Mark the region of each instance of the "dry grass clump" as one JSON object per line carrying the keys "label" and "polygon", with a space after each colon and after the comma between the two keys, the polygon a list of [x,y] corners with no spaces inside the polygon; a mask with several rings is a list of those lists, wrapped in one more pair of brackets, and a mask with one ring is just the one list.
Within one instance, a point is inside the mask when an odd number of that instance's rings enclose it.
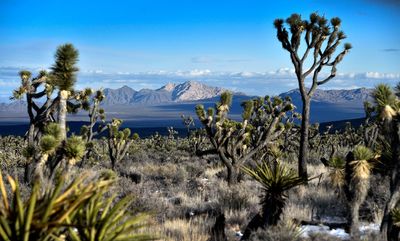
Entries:
{"label": "dry grass clump", "polygon": [[209,234],[210,226],[211,222],[206,218],[200,217],[202,218],[196,218],[188,220],[182,219],[175,219],[167,220],[163,223],[157,226],[151,228],[149,231],[153,231],[160,234],[161,240],[170,241],[207,241],[209,238]]}
{"label": "dry grass clump", "polygon": [[298,241],[303,240],[301,237],[302,231],[300,228],[291,222],[280,222],[277,226],[268,228],[266,230],[262,229],[258,229],[257,231],[252,234],[249,240],[252,241]]}

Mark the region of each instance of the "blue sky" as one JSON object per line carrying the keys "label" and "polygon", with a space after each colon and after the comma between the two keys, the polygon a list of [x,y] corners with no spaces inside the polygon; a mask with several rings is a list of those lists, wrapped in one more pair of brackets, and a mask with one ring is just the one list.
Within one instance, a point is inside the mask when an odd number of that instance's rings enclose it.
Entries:
{"label": "blue sky", "polygon": [[341,75],[324,88],[350,88],[363,86],[371,87],[380,82],[395,83],[400,80],[400,29],[397,25],[400,21],[400,2],[396,0],[343,0],[329,1],[325,0],[235,1],[184,0],[178,1],[170,0],[102,1],[60,1],[0,0],[0,101],[5,100],[12,89],[18,85],[17,69],[26,68],[34,71],[51,66],[55,50],[58,45],[68,42],[73,43],[80,51],[80,75],[78,87],[90,85],[94,87],[117,87],[126,84],[134,88],[156,88],[168,82],[181,82],[187,80],[196,80],[253,94],[276,94],[296,87],[289,57],[277,41],[272,23],[275,18],[286,18],[292,13],[299,13],[306,18],[312,12],[317,11],[329,18],[337,16],[342,19],[342,27],[354,47],[338,68]]}

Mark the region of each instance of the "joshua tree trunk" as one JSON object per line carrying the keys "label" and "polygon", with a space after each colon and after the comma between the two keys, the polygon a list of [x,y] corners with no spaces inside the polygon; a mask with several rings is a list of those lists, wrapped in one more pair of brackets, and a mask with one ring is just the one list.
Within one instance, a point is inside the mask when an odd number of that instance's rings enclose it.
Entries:
{"label": "joshua tree trunk", "polygon": [[229,185],[233,185],[238,183],[238,171],[237,167],[235,167],[231,165],[228,167],[227,165],[227,181]]}
{"label": "joshua tree trunk", "polygon": [[358,226],[359,228],[359,210],[360,206],[359,203],[352,203],[354,204],[350,205],[350,209],[349,211],[351,216],[349,225],[350,227],[350,231],[351,237],[355,238],[358,237],[359,233]]}
{"label": "joshua tree trunk", "polygon": [[45,153],[41,155],[39,160],[36,164],[34,172],[35,178],[36,180],[40,180],[41,183],[43,183],[44,177],[44,169],[49,156],[49,155]]}
{"label": "joshua tree trunk", "polygon": [[221,159],[227,170],[227,179],[228,185],[233,185],[238,183],[238,176],[239,170],[237,166],[230,160],[226,157],[225,153],[221,150],[218,153],[220,159]]}
{"label": "joshua tree trunk", "polygon": [[299,176],[305,179],[307,179],[307,167],[309,143],[308,137],[309,135],[309,128],[310,106],[310,100],[311,99],[304,95],[303,99],[302,116],[301,127],[300,146],[299,157],[298,166],[298,170]]}
{"label": "joshua tree trunk", "polygon": [[58,119],[61,131],[60,136],[61,139],[64,140],[66,139],[66,123],[67,107],[68,91],[64,90],[60,90],[59,95],[60,98],[58,114]]}

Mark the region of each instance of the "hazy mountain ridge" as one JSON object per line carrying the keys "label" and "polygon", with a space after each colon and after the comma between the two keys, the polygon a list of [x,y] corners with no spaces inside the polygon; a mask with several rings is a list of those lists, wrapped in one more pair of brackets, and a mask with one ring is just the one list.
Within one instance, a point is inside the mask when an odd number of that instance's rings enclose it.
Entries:
{"label": "hazy mountain ridge", "polygon": [[148,89],[144,89],[137,91],[127,86],[116,89],[105,89],[104,92],[106,98],[103,105],[112,105],[127,104],[131,105],[135,104],[146,105],[150,105],[173,102],[193,101],[215,97],[227,90],[219,87],[213,87],[194,81],[188,81],[180,84],[169,83],[162,87],[156,90]]}
{"label": "hazy mountain ridge", "polygon": [[[134,120],[146,120],[147,125],[151,120],[170,120],[178,118],[182,114],[195,116],[194,110],[197,104],[203,104],[209,107],[219,100],[219,95],[227,89],[216,87],[211,87],[201,83],[193,81],[189,81],[179,84],[169,83],[158,89],[144,89],[137,91],[127,86],[116,89],[104,89],[105,97],[104,107],[109,117],[113,117]],[[372,89],[361,88],[349,90],[316,90],[311,106],[311,122],[324,122],[358,118],[364,117],[363,102],[369,99]],[[0,118],[9,120],[17,116],[26,116],[26,102],[22,101],[0,104]],[[234,96],[230,114],[239,118],[242,111],[241,103],[245,100],[256,97],[234,92]],[[302,104],[299,90],[297,89],[280,94],[281,97],[290,96],[294,104],[297,108],[297,112],[301,112],[301,108]],[[71,118],[75,118],[82,121],[85,117],[72,116]]]}
{"label": "hazy mountain ridge", "polygon": [[16,101],[15,101],[8,103],[0,103],[0,111],[5,112],[21,112],[26,111],[26,105],[27,105],[26,101],[20,100]]}
{"label": "hazy mountain ridge", "polygon": [[[363,103],[364,101],[371,100],[372,89],[362,88],[355,89],[339,89],[327,90],[317,89],[314,93],[312,100],[313,102],[336,103],[347,103],[351,102],[358,103]],[[280,94],[281,97],[290,96],[295,103],[300,102],[301,104],[301,98],[299,89],[295,89],[284,93]]]}

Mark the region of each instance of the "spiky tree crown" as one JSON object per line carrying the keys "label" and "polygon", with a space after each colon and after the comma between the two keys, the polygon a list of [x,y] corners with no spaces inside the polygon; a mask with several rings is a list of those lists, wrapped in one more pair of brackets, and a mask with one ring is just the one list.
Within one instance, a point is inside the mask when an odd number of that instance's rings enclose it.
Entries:
{"label": "spiky tree crown", "polygon": [[[307,56],[308,55],[308,50],[313,49],[315,60],[319,55],[322,59],[321,64],[335,67],[340,62],[341,62],[345,54],[352,48],[351,44],[344,44],[344,50],[333,59],[331,57],[343,39],[347,36],[340,30],[341,20],[336,17],[331,19],[329,24],[327,19],[323,16],[321,16],[316,13],[311,13],[309,20],[303,20],[299,14],[293,14],[285,21],[282,19],[277,19],[274,21],[274,25],[277,30],[277,38],[281,43],[283,48],[291,53],[292,59],[296,65],[302,64]],[[307,49],[307,53],[301,58],[299,57],[297,52],[299,49],[303,33],[305,33],[304,38]],[[335,76],[336,72],[336,68],[332,68],[331,74]],[[290,30],[290,35],[285,26],[285,22]],[[299,67],[295,65],[296,69]],[[321,83],[325,83],[323,80]]]}
{"label": "spiky tree crown", "polygon": [[60,144],[61,142],[61,130],[58,124],[56,123],[49,123],[49,124],[45,126],[43,136],[40,141],[39,145],[40,149],[43,153],[50,154],[54,152]]}
{"label": "spiky tree crown", "polygon": [[45,135],[41,138],[40,143],[40,148],[43,153],[49,154],[54,152],[56,148],[59,144],[60,142],[53,136],[49,135]]}
{"label": "spiky tree crown", "polygon": [[372,94],[378,114],[382,119],[386,120],[390,120],[395,116],[396,116],[399,109],[399,102],[397,99],[390,86],[386,84],[380,84],[375,87],[375,88]]}
{"label": "spiky tree crown", "polygon": [[352,178],[355,179],[365,179],[369,178],[371,170],[373,166],[372,162],[371,161],[374,157],[373,153],[369,148],[359,145],[361,146],[357,146],[353,152],[355,160],[350,163],[350,165],[352,168]]}
{"label": "spiky tree crown", "polygon": [[64,149],[65,149],[65,153],[68,159],[73,159],[78,160],[82,158],[85,153],[85,143],[81,137],[73,135],[74,136],[72,136],[68,138]]}
{"label": "spiky tree crown", "polygon": [[78,59],[79,54],[77,48],[76,50],[72,44],[65,44],[58,47],[55,56],[55,64],[51,68],[52,71],[51,76],[51,80],[52,84],[56,86],[61,90],[72,90],[73,87],[76,81],[76,74],[79,69],[76,66]]}
{"label": "spiky tree crown", "polygon": [[250,101],[246,101],[242,103],[243,110],[242,117],[245,120],[249,120],[251,117],[253,111],[253,107],[254,107],[253,101],[249,100]]}
{"label": "spiky tree crown", "polygon": [[30,79],[32,74],[30,73],[32,72],[25,70],[23,70],[19,72],[20,77],[22,80],[26,80]]}

